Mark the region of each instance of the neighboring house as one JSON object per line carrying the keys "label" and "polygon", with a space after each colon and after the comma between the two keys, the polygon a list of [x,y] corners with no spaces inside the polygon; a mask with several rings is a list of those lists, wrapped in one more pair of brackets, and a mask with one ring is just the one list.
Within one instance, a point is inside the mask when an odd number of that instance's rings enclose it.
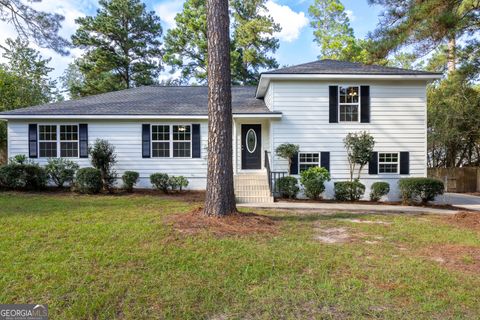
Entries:
{"label": "neighboring house", "polygon": [[[440,78],[441,74],[329,60],[322,60],[263,73],[257,87],[232,87],[235,186],[238,200],[244,202],[271,201],[266,171],[287,172],[287,160],[276,157],[275,150],[281,143],[294,143],[300,145],[300,153],[292,161],[291,174],[296,175],[308,167],[322,165],[330,171],[332,180],[327,186],[325,197],[333,197],[333,181],[349,180],[349,170],[343,139],[350,132],[366,130],[375,138],[375,151],[371,161],[362,175],[362,182],[368,187],[377,180],[388,181],[392,187],[388,199],[398,199],[397,184],[398,178],[410,176],[426,177],[427,124],[426,113],[426,83]],[[0,113],[0,118],[8,121],[8,157],[20,154],[26,155],[42,164],[50,157],[67,157],[76,161],[83,167],[89,166],[88,147],[97,139],[106,139],[115,146],[118,160],[116,168],[120,175],[126,170],[139,171],[141,180],[138,187],[150,187],[149,175],[156,172],[185,176],[190,182],[189,189],[204,189],[206,185],[207,163],[207,87],[171,87],[147,86],[92,96],[76,100],[55,103]]]}

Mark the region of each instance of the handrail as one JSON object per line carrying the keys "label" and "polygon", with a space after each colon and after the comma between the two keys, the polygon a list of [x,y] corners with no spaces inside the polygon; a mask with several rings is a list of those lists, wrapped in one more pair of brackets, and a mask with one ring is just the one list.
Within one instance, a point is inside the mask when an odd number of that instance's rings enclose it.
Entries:
{"label": "handrail", "polygon": [[267,172],[268,181],[270,193],[273,196],[279,196],[280,193],[277,186],[277,180],[286,176],[289,173],[286,171],[271,171],[269,152],[269,151],[265,150],[264,165],[265,168]]}
{"label": "handrail", "polygon": [[269,156],[269,152],[266,150],[265,149],[264,166],[267,172],[268,181],[270,193],[272,196],[272,185],[271,172]]}

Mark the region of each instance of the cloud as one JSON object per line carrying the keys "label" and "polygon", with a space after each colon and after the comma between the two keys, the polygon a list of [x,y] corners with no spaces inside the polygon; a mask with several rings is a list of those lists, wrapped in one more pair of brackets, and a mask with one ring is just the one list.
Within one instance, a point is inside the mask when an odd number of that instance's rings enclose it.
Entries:
{"label": "cloud", "polygon": [[178,13],[182,11],[185,0],[168,0],[170,1],[165,1],[159,4],[154,7],[155,11],[157,14],[165,24],[167,29],[174,28],[176,24],[175,21],[175,17]]}
{"label": "cloud", "polygon": [[279,24],[282,28],[281,32],[277,33],[276,36],[281,40],[287,42],[292,42],[296,40],[299,36],[302,29],[307,25],[309,21],[304,12],[297,12],[293,11],[290,7],[286,5],[282,5],[278,4],[272,0],[266,1],[267,14],[273,17],[274,21]]}
{"label": "cloud", "polygon": [[351,22],[355,21],[356,17],[353,12],[352,10],[345,10],[345,12],[347,16],[350,21]]}

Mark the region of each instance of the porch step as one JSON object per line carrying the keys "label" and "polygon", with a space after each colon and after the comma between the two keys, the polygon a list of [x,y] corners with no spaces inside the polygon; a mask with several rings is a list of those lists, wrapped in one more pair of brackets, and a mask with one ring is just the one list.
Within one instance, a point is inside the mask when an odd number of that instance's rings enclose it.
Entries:
{"label": "porch step", "polygon": [[267,172],[259,172],[261,173],[243,174],[235,175],[234,180],[234,184],[236,200],[239,203],[270,203],[274,201],[273,197],[271,195],[268,183]]}

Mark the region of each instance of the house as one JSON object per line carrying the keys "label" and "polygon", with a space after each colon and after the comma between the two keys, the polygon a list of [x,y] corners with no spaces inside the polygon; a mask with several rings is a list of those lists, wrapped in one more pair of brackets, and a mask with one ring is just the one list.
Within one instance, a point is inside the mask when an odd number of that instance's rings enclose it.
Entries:
{"label": "house", "polygon": [[[240,202],[272,201],[268,175],[278,177],[288,170],[288,161],[277,157],[274,151],[282,143],[294,143],[300,145],[300,152],[292,161],[291,174],[295,175],[309,167],[321,165],[330,171],[332,178],[325,191],[325,197],[333,197],[333,181],[349,180],[349,169],[343,140],[348,132],[367,130],[375,137],[375,151],[369,164],[362,174],[362,181],[368,188],[374,181],[388,181],[392,187],[388,199],[397,199],[397,180],[409,176],[426,177],[427,126],[426,121],[426,87],[429,82],[440,78],[441,74],[332,60],[322,60],[262,73],[257,87],[232,86],[235,189]],[[139,187],[150,187],[149,176],[155,172],[164,172],[173,175],[184,175],[190,182],[189,189],[204,189],[206,185],[207,161],[207,87],[196,86],[174,87],[147,86],[5,112],[0,114],[0,118],[8,121],[8,157],[23,154],[43,165],[51,157],[68,157],[78,162],[81,167],[89,166],[88,145],[99,139],[106,139],[116,147],[118,173],[128,170],[138,171],[140,175]]]}

